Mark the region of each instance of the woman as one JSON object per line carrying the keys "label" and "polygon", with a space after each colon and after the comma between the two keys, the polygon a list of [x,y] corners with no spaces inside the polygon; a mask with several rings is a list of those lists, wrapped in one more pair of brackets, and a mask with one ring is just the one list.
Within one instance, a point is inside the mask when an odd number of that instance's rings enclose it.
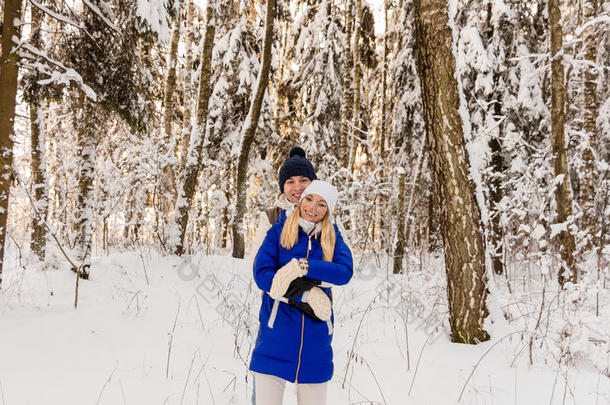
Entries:
{"label": "woman", "polygon": [[264,292],[259,316],[260,326],[249,369],[254,372],[255,405],[281,405],[285,381],[295,382],[297,386],[298,405],[325,405],[327,382],[332,378],[333,370],[331,342],[333,329],[330,286],[347,284],[352,276],[352,257],[350,251],[341,238],[337,238],[337,230],[330,220],[339,194],[335,187],[325,181],[315,180],[302,193],[298,205],[292,210],[283,212],[268,232],[254,262],[254,278],[259,288]]}

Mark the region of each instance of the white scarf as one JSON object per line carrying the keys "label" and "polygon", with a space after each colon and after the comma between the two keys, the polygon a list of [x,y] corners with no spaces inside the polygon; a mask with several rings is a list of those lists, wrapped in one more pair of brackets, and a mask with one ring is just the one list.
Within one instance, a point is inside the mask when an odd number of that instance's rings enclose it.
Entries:
{"label": "white scarf", "polygon": [[299,217],[299,222],[298,220],[299,225],[309,236],[313,236],[317,238],[320,234],[322,229],[322,223],[320,222],[317,223],[311,222],[301,217]]}

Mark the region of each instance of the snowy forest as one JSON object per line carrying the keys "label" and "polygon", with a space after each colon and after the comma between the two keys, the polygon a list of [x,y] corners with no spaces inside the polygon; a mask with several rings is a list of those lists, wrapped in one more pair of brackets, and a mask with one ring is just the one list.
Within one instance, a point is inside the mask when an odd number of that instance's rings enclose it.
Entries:
{"label": "snowy forest", "polygon": [[[293,146],[302,146],[320,178],[334,184],[340,192],[335,218],[354,259],[353,281],[334,289],[334,374],[328,390],[328,404],[610,404],[610,3],[598,0],[3,0],[0,89],[0,404],[250,404],[253,390],[248,361],[255,343],[261,295],[252,279],[252,261],[269,225],[264,213],[279,198],[278,171]],[[297,403],[288,389],[285,403]]]}

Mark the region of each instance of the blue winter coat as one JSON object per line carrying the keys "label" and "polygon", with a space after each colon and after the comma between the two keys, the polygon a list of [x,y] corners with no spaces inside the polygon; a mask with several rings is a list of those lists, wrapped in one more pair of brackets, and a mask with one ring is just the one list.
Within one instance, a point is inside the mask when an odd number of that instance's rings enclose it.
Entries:
{"label": "blue winter coat", "polygon": [[[309,237],[299,226],[298,241],[290,251],[280,246],[280,237],[286,217],[285,210],[268,232],[254,260],[254,279],[259,288],[264,291],[259,317],[260,325],[250,364],[250,370],[260,373],[274,375],[291,382],[306,383],[324,383],[332,378],[334,366],[332,360],[333,356],[331,347],[333,315],[329,324],[323,321],[317,321],[305,315],[298,309],[284,302],[279,303],[277,315],[270,326],[269,321],[274,301],[268,294],[275,272],[294,258],[305,258],[307,253]],[[336,239],[333,262],[322,261],[323,253],[322,248],[318,239],[311,237],[311,248],[308,259],[309,267],[307,277],[336,285],[344,285],[350,281],[353,271],[353,265],[351,251],[344,242],[335,224]],[[329,297],[331,288],[322,288]]]}

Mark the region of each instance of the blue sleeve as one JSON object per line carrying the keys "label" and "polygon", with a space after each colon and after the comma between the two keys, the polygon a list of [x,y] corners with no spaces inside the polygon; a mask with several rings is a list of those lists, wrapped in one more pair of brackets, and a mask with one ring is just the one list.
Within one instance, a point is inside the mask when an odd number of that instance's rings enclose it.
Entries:
{"label": "blue sleeve", "polygon": [[317,259],[308,259],[309,269],[306,277],[337,285],[343,285],[349,282],[353,274],[353,263],[351,251],[344,241],[335,225],[336,238],[333,261],[329,262]]}
{"label": "blue sleeve", "polygon": [[258,287],[265,292],[269,292],[271,287],[272,281],[278,267],[279,237],[282,227],[283,226],[276,223],[267,231],[266,236],[255,257],[253,268],[253,273],[255,281]]}

